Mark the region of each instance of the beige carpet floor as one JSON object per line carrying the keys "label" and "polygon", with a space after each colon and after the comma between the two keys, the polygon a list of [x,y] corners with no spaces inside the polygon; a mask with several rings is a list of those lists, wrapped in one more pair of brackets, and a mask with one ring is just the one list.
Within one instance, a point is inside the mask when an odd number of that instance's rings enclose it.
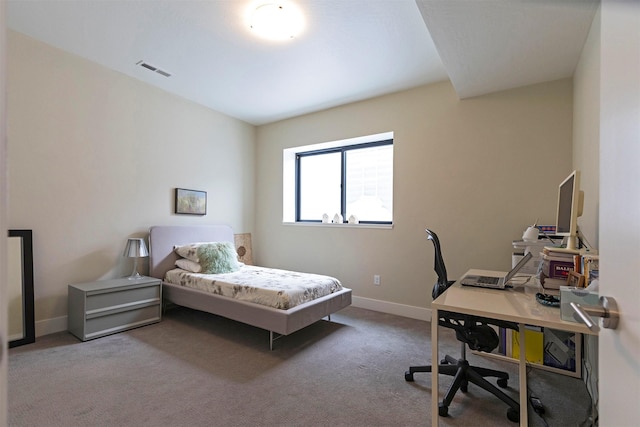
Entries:
{"label": "beige carpet floor", "polygon": [[[350,307],[332,315],[332,322],[323,321],[276,341],[273,352],[268,349],[268,332],[216,316],[182,308],[168,310],[160,323],[82,343],[67,332],[38,338],[36,343],[11,349],[9,353],[9,425],[59,427],[90,426],[391,426],[430,426],[431,374],[416,374],[416,382],[405,382],[404,373],[408,366],[430,362],[430,323],[356,308]],[[546,408],[546,424],[553,426],[582,426],[589,417],[591,402],[582,380],[532,369],[529,375],[530,388],[541,398]],[[441,419],[441,426],[515,426],[506,417],[506,404],[470,384],[468,393],[457,395],[449,410],[450,416]],[[517,400],[518,381],[516,364],[490,360],[471,355],[470,362],[508,371],[511,376],[508,392]],[[441,353],[458,354],[460,346],[451,332],[443,330]],[[529,425],[544,426],[544,421],[532,412]],[[449,377],[441,377],[442,392],[450,381]]]}

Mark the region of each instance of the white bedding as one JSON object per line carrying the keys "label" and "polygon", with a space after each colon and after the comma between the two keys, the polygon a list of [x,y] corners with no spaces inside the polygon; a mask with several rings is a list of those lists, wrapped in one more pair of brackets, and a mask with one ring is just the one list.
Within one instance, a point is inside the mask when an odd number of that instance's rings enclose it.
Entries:
{"label": "white bedding", "polygon": [[343,289],[341,283],[335,278],[328,276],[253,266],[243,265],[238,271],[224,274],[208,274],[192,273],[178,268],[167,271],[164,280],[175,285],[193,288],[239,300],[250,302],[286,310],[298,305],[335,292]]}

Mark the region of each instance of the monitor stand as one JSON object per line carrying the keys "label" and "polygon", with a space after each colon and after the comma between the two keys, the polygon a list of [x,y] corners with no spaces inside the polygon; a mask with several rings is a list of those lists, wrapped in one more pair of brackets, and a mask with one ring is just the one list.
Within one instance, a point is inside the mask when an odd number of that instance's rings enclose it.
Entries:
{"label": "monitor stand", "polygon": [[576,244],[577,236],[567,236],[567,246],[563,247],[545,246],[545,249],[552,251],[558,252],[562,252],[576,254],[584,253],[584,249],[578,249]]}

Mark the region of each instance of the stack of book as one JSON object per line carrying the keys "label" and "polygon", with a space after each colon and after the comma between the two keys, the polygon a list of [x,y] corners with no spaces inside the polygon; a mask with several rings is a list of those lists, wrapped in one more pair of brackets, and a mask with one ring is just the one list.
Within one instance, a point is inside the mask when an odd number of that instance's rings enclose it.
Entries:
{"label": "stack of book", "polygon": [[582,258],[580,254],[559,250],[555,250],[551,247],[545,247],[541,253],[542,259],[542,266],[539,275],[540,282],[545,289],[550,289],[557,290],[562,286],[566,286],[570,271],[581,271]]}

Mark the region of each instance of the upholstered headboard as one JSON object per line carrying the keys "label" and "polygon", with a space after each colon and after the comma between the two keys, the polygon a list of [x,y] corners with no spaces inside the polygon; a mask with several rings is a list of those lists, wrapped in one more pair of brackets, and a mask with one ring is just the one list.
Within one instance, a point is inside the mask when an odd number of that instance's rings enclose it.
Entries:
{"label": "upholstered headboard", "polygon": [[166,272],[174,268],[174,263],[178,257],[173,250],[174,245],[182,245],[190,243],[203,242],[234,242],[234,234],[232,228],[226,225],[198,225],[196,226],[151,226],[149,233],[149,275],[156,278],[163,279]]}

